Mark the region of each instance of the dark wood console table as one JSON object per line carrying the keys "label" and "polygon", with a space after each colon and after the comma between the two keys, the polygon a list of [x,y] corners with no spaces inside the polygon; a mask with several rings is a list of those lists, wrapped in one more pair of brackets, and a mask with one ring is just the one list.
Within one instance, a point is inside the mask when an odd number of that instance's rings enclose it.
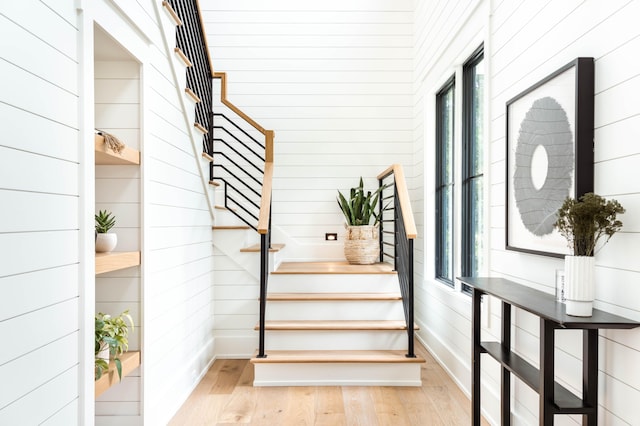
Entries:
{"label": "dark wood console table", "polygon": [[[581,414],[583,418],[583,425],[596,426],[598,410],[597,392],[598,388],[598,329],[630,329],[640,326],[640,322],[594,309],[591,317],[576,317],[565,315],[565,305],[556,301],[554,296],[501,278],[463,277],[459,280],[473,288],[473,305],[472,326],[473,332],[472,371],[472,399],[473,425],[480,425],[481,414],[480,393],[480,362],[482,353],[488,354],[501,364],[501,425],[510,425],[510,373],[514,374],[539,394],[539,424],[544,426],[553,425],[554,414]],[[555,329],[576,329],[583,330],[583,392],[582,399],[554,381]],[[511,306],[515,306],[540,317],[540,345],[539,370],[511,350]],[[481,342],[481,297],[485,294],[490,295],[502,300],[501,342]]]}

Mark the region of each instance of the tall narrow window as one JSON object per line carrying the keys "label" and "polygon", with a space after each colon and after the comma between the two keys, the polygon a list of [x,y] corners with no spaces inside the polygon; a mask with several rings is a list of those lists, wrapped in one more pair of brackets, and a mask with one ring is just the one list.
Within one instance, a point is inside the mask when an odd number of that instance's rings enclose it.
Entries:
{"label": "tall narrow window", "polygon": [[454,255],[453,236],[453,203],[454,173],[453,152],[454,130],[454,78],[452,77],[442,88],[436,96],[436,189],[435,193],[436,201],[436,219],[435,223],[436,243],[436,278],[453,287],[453,259]]}
{"label": "tall narrow window", "polygon": [[470,58],[463,67],[463,95],[462,170],[462,207],[461,272],[463,276],[477,276],[481,269],[483,261],[483,230],[484,190],[483,186],[484,164],[484,115],[483,111],[484,97],[484,67],[483,50],[481,46]]}

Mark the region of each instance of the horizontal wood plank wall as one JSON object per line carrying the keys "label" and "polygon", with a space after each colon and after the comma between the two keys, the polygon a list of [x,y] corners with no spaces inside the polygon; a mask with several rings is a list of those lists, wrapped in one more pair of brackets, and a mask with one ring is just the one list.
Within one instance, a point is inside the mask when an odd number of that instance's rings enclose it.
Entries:
{"label": "horizontal wood plank wall", "polygon": [[[489,128],[485,148],[489,153],[485,172],[488,176],[485,200],[489,205],[488,214],[489,274],[510,278],[553,294],[555,270],[564,268],[562,260],[507,251],[504,246],[505,136],[505,102],[558,68],[579,56],[592,56],[596,59],[595,116],[595,191],[605,197],[618,199],[628,210],[623,217],[624,227],[596,256],[596,307],[636,319],[640,318],[639,291],[640,269],[634,255],[639,244],[640,187],[636,178],[640,149],[638,144],[640,105],[628,96],[640,88],[640,62],[633,53],[640,48],[640,33],[633,19],[640,11],[640,4],[633,2],[607,4],[577,1],[542,3],[531,0],[516,2],[461,1],[431,1],[417,4],[415,20],[415,130],[414,140],[416,196],[423,192],[424,200],[419,202],[424,220],[417,234],[428,236],[419,250],[416,272],[424,278],[424,285],[417,290],[416,297],[421,336],[458,382],[469,389],[470,334],[469,302],[434,280],[433,252],[434,182],[432,178],[435,130],[429,118],[434,116],[435,92],[477,46],[484,40],[489,82],[487,124]],[[600,333],[600,378],[601,382],[599,424],[633,424],[639,416],[640,374],[635,367],[640,359],[640,334],[635,331]],[[578,394],[581,390],[581,335],[576,332],[562,331],[557,333],[556,371],[558,380]],[[518,311],[515,315],[515,350],[533,364],[538,364],[538,320]],[[516,380],[514,415],[523,424],[537,424],[538,395]],[[499,389],[498,368],[486,361],[482,379],[490,392],[483,392],[483,406],[493,419],[498,419],[499,404],[492,397]],[[487,333],[499,340],[500,304],[493,301],[487,304],[491,314]],[[562,424],[574,424],[580,420],[555,417]]]}
{"label": "horizontal wood plank wall", "polygon": [[[232,358],[246,358],[253,355],[253,351],[257,345],[257,335],[253,328],[259,320],[259,281],[230,256],[225,255],[219,248],[214,248],[214,259],[215,271],[214,275],[215,317],[216,353],[219,357]],[[259,256],[255,253],[237,254],[241,256]],[[246,231],[222,231],[242,233]]]}
{"label": "horizontal wood plank wall", "polygon": [[74,6],[70,3],[48,5],[44,2],[27,1],[0,4],[0,24],[5,42],[0,50],[0,68],[4,81],[0,96],[0,113],[3,131],[0,147],[0,339],[5,342],[0,357],[0,424],[43,424],[47,423],[70,424],[77,421],[78,377],[79,305],[78,198],[79,194],[78,137],[77,31]]}
{"label": "horizontal wood plank wall", "polygon": [[[229,99],[264,127],[275,131],[273,213],[273,225],[283,230],[298,242],[306,244],[324,244],[324,232],[338,232],[340,241],[344,234],[343,219],[335,201],[337,188],[344,191],[356,185],[361,174],[366,180],[366,186],[373,189],[378,185],[374,176],[394,162],[410,165],[412,128],[412,1],[398,0],[342,2],[337,0],[318,2],[296,2],[288,0],[235,2],[226,0],[210,0],[200,2],[215,70],[227,73]],[[342,244],[336,243],[332,255],[343,259]]]}
{"label": "horizontal wood plank wall", "polygon": [[[95,127],[117,136],[126,146],[139,150],[141,146],[140,142],[141,120],[140,89],[140,64],[132,58],[128,60],[101,60],[105,47],[96,42],[95,54],[98,59],[94,64]],[[119,238],[115,251],[141,251],[141,168],[137,166],[122,166],[104,165],[96,167],[95,211],[108,210],[116,216],[116,225],[111,232],[115,232]],[[141,350],[141,337],[145,330],[141,313],[141,267],[133,267],[96,276],[96,311],[116,316],[128,308],[136,327],[129,338],[129,350]],[[141,416],[142,385],[141,371],[139,367],[113,387],[97,398],[95,403],[96,425],[104,425],[116,419],[123,421]]]}
{"label": "horizontal wood plank wall", "polygon": [[[145,74],[145,98],[147,102],[145,124],[145,190],[146,244],[144,262],[146,262],[144,292],[145,345],[143,349],[145,408],[144,412],[145,424],[166,424],[188,396],[206,370],[214,355],[214,293],[212,223],[197,165],[201,158],[201,153],[194,153],[188,133],[193,126],[193,113],[187,121],[181,109],[180,97],[184,97],[184,87],[176,87],[172,77],[171,62],[178,62],[173,52],[175,32],[171,30],[167,34],[170,48],[168,54],[157,34],[150,34],[153,41]],[[178,68],[178,80],[183,86],[185,79],[184,68]],[[160,9],[161,19],[169,20],[164,11]],[[189,108],[194,108],[191,101],[184,104]],[[196,146],[202,146],[198,139]]]}

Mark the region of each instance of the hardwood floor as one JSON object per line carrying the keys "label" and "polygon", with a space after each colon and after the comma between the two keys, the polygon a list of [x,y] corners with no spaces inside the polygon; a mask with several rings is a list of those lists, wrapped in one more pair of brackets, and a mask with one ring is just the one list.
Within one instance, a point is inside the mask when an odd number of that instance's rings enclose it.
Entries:
{"label": "hardwood floor", "polygon": [[464,395],[426,350],[416,341],[416,352],[427,360],[422,366],[422,387],[253,387],[253,365],[247,360],[217,360],[183,406],[169,424],[173,426],[192,425],[235,425],[239,424],[273,426],[305,425],[348,426],[392,426],[471,425],[469,399]]}

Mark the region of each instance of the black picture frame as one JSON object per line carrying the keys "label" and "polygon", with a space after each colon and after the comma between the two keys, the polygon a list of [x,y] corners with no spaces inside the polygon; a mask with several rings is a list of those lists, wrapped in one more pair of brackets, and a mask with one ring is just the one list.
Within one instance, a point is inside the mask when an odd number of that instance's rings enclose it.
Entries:
{"label": "black picture frame", "polygon": [[561,258],[570,253],[566,241],[553,227],[558,209],[568,195],[576,198],[593,191],[594,105],[594,58],[579,57],[554,72],[511,99],[506,104],[505,246],[507,250]]}

